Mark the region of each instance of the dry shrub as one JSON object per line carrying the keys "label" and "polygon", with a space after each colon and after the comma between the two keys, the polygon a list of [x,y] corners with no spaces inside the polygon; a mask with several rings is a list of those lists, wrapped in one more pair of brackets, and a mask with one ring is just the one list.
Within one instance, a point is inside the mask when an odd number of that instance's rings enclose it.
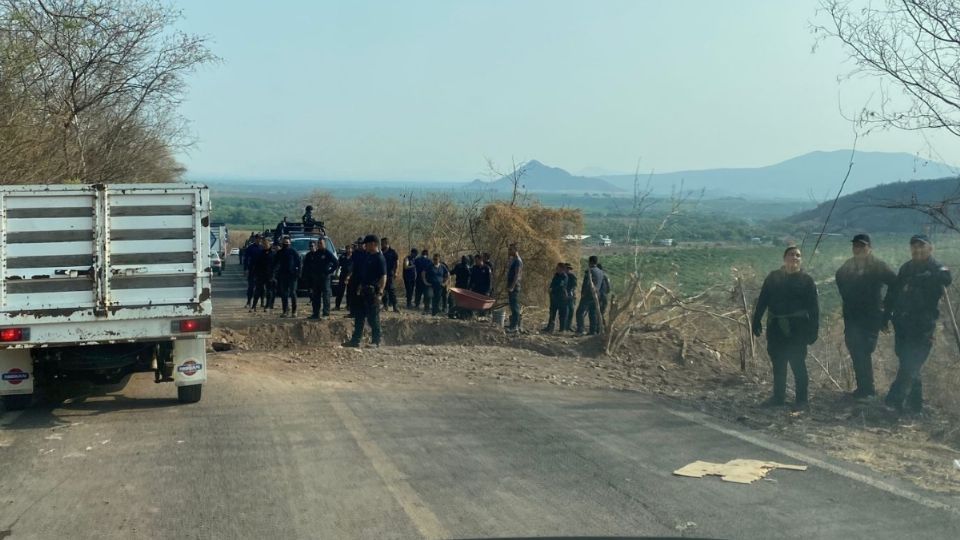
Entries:
{"label": "dry shrub", "polygon": [[[472,235],[477,249],[491,253],[495,274],[495,283],[505,283],[508,263],[507,247],[512,243],[516,243],[524,263],[523,276],[523,297],[526,303],[545,303],[547,296],[547,286],[553,275],[557,262],[569,262],[577,266],[581,255],[580,243],[563,241],[563,236],[570,234],[579,234],[583,229],[582,213],[578,210],[570,209],[547,208],[537,204],[526,206],[515,206],[505,203],[492,203],[484,207],[473,225]],[[506,296],[506,291],[501,286],[495,290],[501,298]]]}
{"label": "dry shrub", "polygon": [[371,194],[349,199],[339,199],[331,192],[316,192],[302,203],[314,206],[314,218],[324,222],[326,230],[338,245],[344,245],[369,233],[389,237],[394,248],[403,255],[411,248],[429,249],[431,253],[440,253],[444,261],[452,267],[462,255],[486,252],[491,254],[494,267],[494,290],[500,298],[505,298],[505,276],[507,265],[507,245],[517,243],[524,262],[524,304],[544,303],[547,286],[557,263],[562,261],[577,264],[580,257],[579,242],[566,243],[562,237],[568,234],[580,234],[584,228],[580,210],[547,208],[535,203],[521,206],[498,202],[485,203],[479,199],[460,203],[449,193],[432,193],[423,195],[405,194],[399,197],[381,197]]}

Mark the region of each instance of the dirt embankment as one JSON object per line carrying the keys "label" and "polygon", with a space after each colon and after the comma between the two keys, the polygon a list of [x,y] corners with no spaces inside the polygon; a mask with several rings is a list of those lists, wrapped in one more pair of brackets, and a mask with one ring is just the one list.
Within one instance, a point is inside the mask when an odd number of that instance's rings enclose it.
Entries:
{"label": "dirt embankment", "polygon": [[603,346],[598,338],[532,334],[511,335],[486,323],[390,314],[384,321],[384,348],[348,349],[338,346],[352,331],[352,321],[341,317],[320,321],[263,319],[238,322],[216,330],[212,343],[230,351],[212,354],[210,360],[216,366],[256,369],[269,368],[297,373],[314,372],[326,379],[401,382],[406,379],[436,380],[438,384],[533,383],[652,392],[675,399],[709,413],[776,436],[813,446],[846,460],[862,463],[880,472],[911,480],[922,487],[942,492],[960,493],[960,473],[952,463],[960,457],[960,425],[935,408],[923,417],[898,417],[874,401],[860,403],[848,400],[833,385],[813,384],[811,409],[798,413],[785,408],[766,409],[756,406],[770,393],[769,373],[765,366],[754,366],[745,374],[703,343],[687,340],[670,330],[649,331],[631,336],[623,354],[616,358],[602,354]]}

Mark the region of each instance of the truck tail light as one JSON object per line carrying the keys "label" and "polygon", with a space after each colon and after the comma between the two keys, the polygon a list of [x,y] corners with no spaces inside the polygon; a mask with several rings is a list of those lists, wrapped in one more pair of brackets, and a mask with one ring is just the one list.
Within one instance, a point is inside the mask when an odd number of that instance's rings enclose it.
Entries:
{"label": "truck tail light", "polygon": [[208,316],[203,318],[191,319],[185,319],[173,321],[171,330],[175,333],[193,333],[210,331],[211,327],[211,320]]}
{"label": "truck tail light", "polygon": [[17,342],[29,340],[30,333],[29,328],[4,328],[0,330],[0,342]]}

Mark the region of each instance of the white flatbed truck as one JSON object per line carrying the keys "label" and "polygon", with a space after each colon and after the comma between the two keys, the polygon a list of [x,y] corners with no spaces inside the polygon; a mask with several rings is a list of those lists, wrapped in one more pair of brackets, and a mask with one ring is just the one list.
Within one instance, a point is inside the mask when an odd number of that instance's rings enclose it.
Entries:
{"label": "white flatbed truck", "polygon": [[188,184],[100,184],[92,185],[0,185],[0,397],[8,411],[29,407],[35,390],[75,381],[121,388],[134,372],[154,372],[156,382],[174,382],[180,402],[199,402],[207,371],[205,338],[210,336],[212,308],[210,267],[209,190],[205,186]]}

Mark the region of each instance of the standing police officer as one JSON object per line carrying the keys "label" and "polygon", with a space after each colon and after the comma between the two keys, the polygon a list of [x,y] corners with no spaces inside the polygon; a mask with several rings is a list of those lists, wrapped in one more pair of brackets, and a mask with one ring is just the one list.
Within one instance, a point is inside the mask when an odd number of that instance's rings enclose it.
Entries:
{"label": "standing police officer", "polygon": [[566,318],[565,321],[566,325],[560,329],[569,332],[573,332],[573,323],[576,304],[576,298],[577,278],[575,274],[573,265],[570,263],[565,263],[567,278]]}
{"label": "standing police officer", "polygon": [[379,250],[379,238],[375,235],[368,235],[362,239],[365,256],[358,261],[350,280],[355,280],[358,301],[356,302],[354,328],[352,338],[341,345],[345,347],[360,347],[365,322],[370,324],[372,334],[371,339],[373,347],[379,347],[381,343],[381,329],[379,315],[383,291],[387,280],[387,267],[385,258]]}
{"label": "standing police officer", "polygon": [[[275,268],[278,292],[281,296],[282,310],[281,317],[295,316],[297,308],[297,283],[300,276],[302,263],[300,255],[291,246],[291,241],[290,237],[284,237],[281,242],[281,249],[276,253]],[[288,301],[291,305],[288,313]]]}
{"label": "standing police officer", "polygon": [[798,246],[790,246],[783,253],[783,267],[772,272],[765,278],[755,309],[752,322],[754,334],[759,337],[762,332],[762,319],[765,311],[769,311],[767,319],[767,349],[773,368],[773,396],[763,403],[764,406],[784,406],[788,365],[792,370],[795,382],[796,407],[805,408],[808,402],[808,374],[805,361],[808,346],[817,340],[819,328],[819,309],[817,289],[813,279],[801,269],[802,255]]}
{"label": "standing police officer", "polygon": [[[359,282],[352,273],[348,278],[346,288],[346,296],[348,313],[347,317],[351,318],[355,318],[360,309],[361,296],[358,294]],[[362,262],[366,257],[367,253],[364,243],[364,237],[358,237],[355,243],[353,253],[351,257],[351,263],[354,270],[354,273],[360,269]]]}
{"label": "standing police officer", "polygon": [[581,299],[576,311],[576,333],[581,336],[584,331],[585,316],[589,314],[589,335],[596,335],[601,333],[601,318],[599,310],[599,301],[605,273],[598,266],[598,256],[590,256],[588,260],[588,268],[585,272],[581,290]]}
{"label": "standing police officer", "polygon": [[549,306],[549,317],[547,325],[542,331],[548,333],[554,331],[555,323],[559,318],[559,328],[562,332],[567,326],[567,305],[566,307],[568,280],[565,264],[562,262],[558,262],[556,267],[555,272],[548,289],[550,303]]}
{"label": "standing police officer", "polygon": [[383,299],[383,305],[384,309],[392,308],[395,313],[399,313],[399,309],[397,301],[395,282],[397,276],[399,263],[399,256],[395,249],[390,246],[390,242],[388,238],[381,239],[381,251],[385,259],[387,266],[387,279]]}
{"label": "standing police officer", "polygon": [[852,244],[853,257],[846,261],[836,272],[836,282],[843,304],[844,336],[846,345],[852,361],[857,385],[857,389],[851,395],[855,398],[865,398],[876,394],[873,375],[872,354],[876,348],[878,335],[883,321],[882,290],[885,286],[890,289],[896,281],[896,275],[886,263],[876,258],[872,253],[871,238],[866,234],[858,234],[853,237]]}
{"label": "standing police officer", "polygon": [[904,410],[904,401],[910,412],[921,413],[923,405],[921,369],[931,350],[936,322],[939,316],[938,304],[946,286],[950,285],[952,278],[949,270],[932,257],[933,247],[927,235],[919,234],[910,239],[911,259],[900,267],[896,282],[889,290],[886,299],[885,327],[889,320],[893,321],[895,336],[895,349],[899,362],[898,373],[885,399],[885,404],[899,411]]}
{"label": "standing police officer", "polygon": [[417,270],[415,264],[417,257],[418,259],[419,252],[416,248],[412,248],[408,256],[403,259],[403,276],[407,309],[412,309],[415,290],[417,285]]}
{"label": "standing police officer", "polygon": [[[335,310],[340,310],[342,301],[344,297],[349,277],[353,270],[353,245],[347,245],[343,254],[339,255],[338,264],[340,271],[336,291]],[[349,306],[349,298],[348,303]]]}
{"label": "standing police officer", "polygon": [[520,299],[523,263],[516,244],[511,244],[508,248],[508,253],[510,257],[507,272],[507,285],[508,299],[511,313],[509,324],[507,331],[519,332],[521,325],[521,319],[522,315]]}
{"label": "standing police officer", "polygon": [[424,248],[420,253],[419,257],[415,259],[414,266],[416,273],[416,279],[414,305],[415,308],[420,308],[422,300],[424,303],[424,313],[428,312],[430,308],[430,300],[424,298],[428,293],[430,287],[425,279],[424,274],[432,266],[432,262],[430,258],[428,249]]}
{"label": "standing police officer", "polygon": [[304,266],[304,276],[309,278],[311,289],[312,315],[308,319],[320,319],[321,308],[323,317],[330,316],[331,280],[338,266],[338,260],[329,249],[326,238],[321,238],[319,247],[315,242],[311,242],[311,252],[305,257]]}
{"label": "standing police officer", "polygon": [[243,268],[247,275],[247,296],[246,307],[251,308],[255,308],[256,304],[252,302],[256,285],[256,276],[254,270],[254,264],[264,252],[260,244],[260,236],[259,234],[254,237],[254,241],[248,244],[244,251]]}

